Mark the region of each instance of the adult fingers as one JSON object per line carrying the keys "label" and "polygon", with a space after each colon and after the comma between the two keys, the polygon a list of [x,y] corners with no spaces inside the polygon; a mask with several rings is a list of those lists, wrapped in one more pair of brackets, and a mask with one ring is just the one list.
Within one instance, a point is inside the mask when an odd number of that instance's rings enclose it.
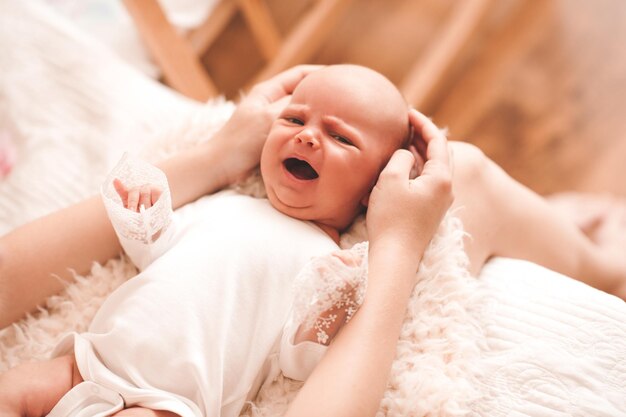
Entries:
{"label": "adult fingers", "polygon": [[379,182],[383,182],[391,180],[402,179],[409,179],[410,173],[415,162],[415,158],[407,149],[396,150],[379,176]]}
{"label": "adult fingers", "polygon": [[449,169],[450,157],[446,137],[429,118],[412,108],[409,112],[409,119],[415,131],[420,133],[426,145],[426,159],[424,169],[433,169],[428,166],[436,166],[443,165],[444,168]]}
{"label": "adult fingers", "polygon": [[422,135],[422,127],[421,120],[415,118],[417,117],[412,113],[417,111],[413,109],[409,109],[409,123],[411,135],[410,145],[414,147],[422,158],[424,161],[426,158],[426,154],[427,144]]}
{"label": "adult fingers", "polygon": [[448,150],[447,141],[437,139],[439,140],[434,140],[429,143],[429,151],[430,159],[426,160],[420,177],[431,176],[436,176],[443,180],[447,181],[452,178],[452,167],[450,155]]}
{"label": "adult fingers", "polygon": [[269,110],[274,116],[274,118],[277,118],[288,104],[291,98],[291,95],[287,95],[283,97],[274,102],[269,105]]}
{"label": "adult fingers", "polygon": [[424,140],[428,143],[432,139],[437,136],[440,132],[436,125],[426,116],[415,109],[409,109],[409,120],[414,129],[421,134]]}
{"label": "adult fingers", "polygon": [[298,65],[282,72],[269,79],[262,82],[256,85],[251,92],[251,95],[255,95],[264,99],[269,103],[276,101],[283,97],[292,93],[300,81],[313,71],[323,68],[321,65]]}
{"label": "adult fingers", "polygon": [[414,145],[410,145],[408,149],[414,157],[415,161],[414,165],[411,170],[410,174],[410,178],[413,179],[420,175],[423,169],[424,165],[424,159],[419,153]]}

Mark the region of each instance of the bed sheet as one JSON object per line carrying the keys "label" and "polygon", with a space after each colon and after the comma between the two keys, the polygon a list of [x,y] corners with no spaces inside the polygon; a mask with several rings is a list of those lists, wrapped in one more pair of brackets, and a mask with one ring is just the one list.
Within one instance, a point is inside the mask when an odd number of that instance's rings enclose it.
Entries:
{"label": "bed sheet", "polygon": [[495,258],[486,265],[479,278],[488,289],[487,301],[481,313],[481,321],[485,334],[485,342],[480,361],[481,374],[478,378],[482,384],[483,398],[473,406],[478,415],[501,416],[626,416],[626,305],[622,300],[567,277],[529,262],[511,259]]}
{"label": "bed sheet", "polygon": [[[232,103],[219,101],[203,105],[189,101],[131,69],[108,50],[36,1],[26,2],[0,0],[0,105],[0,128],[10,133],[17,143],[18,162],[10,176],[0,181],[0,235],[27,221],[95,193],[104,177],[125,150],[154,159],[177,139],[190,143],[204,140],[233,111]],[[476,281],[476,289],[483,295],[479,308],[471,312],[471,320],[481,328],[475,339],[463,341],[474,346],[473,366],[459,376],[476,384],[480,395],[458,409],[448,406],[455,392],[445,393],[446,400],[426,402],[405,412],[389,411],[387,415],[565,416],[626,416],[626,305],[621,300],[528,262],[498,258],[489,262]],[[89,279],[82,279],[66,294],[48,301],[46,311],[11,328],[0,331],[0,371],[27,359],[45,357],[63,330],[84,326],[100,301],[117,285],[133,275],[134,269],[122,260],[115,260],[103,267],[95,266]],[[285,395],[292,395],[297,386],[275,391],[265,391],[259,403],[267,408],[254,411],[255,415],[279,415]],[[407,397],[424,391],[407,392]],[[437,307],[445,313],[444,305]]]}

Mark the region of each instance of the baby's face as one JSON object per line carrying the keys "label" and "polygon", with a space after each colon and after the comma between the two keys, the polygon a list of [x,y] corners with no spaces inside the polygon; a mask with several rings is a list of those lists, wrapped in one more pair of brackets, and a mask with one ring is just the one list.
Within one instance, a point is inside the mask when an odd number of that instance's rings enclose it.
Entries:
{"label": "baby's face", "polygon": [[274,123],[262,152],[261,171],[269,199],[273,206],[280,211],[295,218],[314,221],[323,227],[329,227],[341,231],[348,227],[366,202],[381,170],[407,134],[408,124],[406,104],[393,85],[379,74],[361,67],[347,66],[331,66],[310,75],[301,82],[294,92],[290,103]]}

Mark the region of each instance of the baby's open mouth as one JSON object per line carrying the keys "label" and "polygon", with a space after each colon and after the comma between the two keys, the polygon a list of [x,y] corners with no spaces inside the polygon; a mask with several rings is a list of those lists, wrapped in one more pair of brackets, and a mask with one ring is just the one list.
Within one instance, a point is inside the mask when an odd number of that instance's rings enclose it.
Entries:
{"label": "baby's open mouth", "polygon": [[319,177],[318,173],[313,168],[308,162],[295,158],[287,158],[283,163],[286,169],[294,176],[299,179],[304,180],[311,180],[315,179]]}

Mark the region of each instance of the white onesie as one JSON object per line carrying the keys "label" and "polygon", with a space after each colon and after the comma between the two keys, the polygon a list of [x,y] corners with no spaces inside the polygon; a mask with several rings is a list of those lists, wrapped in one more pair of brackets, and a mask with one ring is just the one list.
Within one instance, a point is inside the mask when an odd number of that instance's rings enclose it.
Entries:
{"label": "white onesie", "polygon": [[[183,417],[234,417],[239,415],[246,401],[252,399],[263,382],[277,373],[279,349],[286,358],[281,362],[297,367],[302,361],[297,355],[313,355],[304,359],[310,368],[319,358],[326,347],[310,342],[294,347],[285,336],[280,348],[281,336],[293,299],[292,288],[293,280],[312,257],[328,254],[338,249],[334,241],[313,223],[296,220],[276,211],[266,199],[257,199],[226,190],[200,199],[174,213],[172,223],[159,212],[159,204],[171,204],[167,190],[154,207],[141,214],[126,211],[131,223],[140,217],[153,228],[144,234],[133,232],[133,225],[113,222],[126,252],[142,271],[112,293],[98,311],[87,333],[68,335],[55,350],[55,355],[73,350],[82,378],[120,395],[126,407],[135,405],[174,412]],[[291,373],[306,375],[308,371]],[[145,218],[151,212],[154,218]]]}

